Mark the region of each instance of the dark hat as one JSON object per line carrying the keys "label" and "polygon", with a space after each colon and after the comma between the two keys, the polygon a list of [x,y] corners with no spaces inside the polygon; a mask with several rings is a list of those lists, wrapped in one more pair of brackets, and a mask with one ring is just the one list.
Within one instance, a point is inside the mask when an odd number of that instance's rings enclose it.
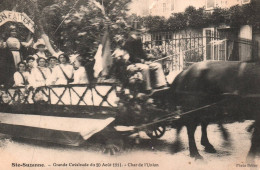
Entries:
{"label": "dark hat", "polygon": [[45,46],[45,43],[43,39],[38,39],[37,41],[33,46],[34,49],[37,49],[41,47],[45,48],[46,44]]}
{"label": "dark hat", "polygon": [[29,60],[33,60],[34,62],[35,58],[30,55],[26,58],[26,61],[28,64]]}
{"label": "dark hat", "polygon": [[39,44],[35,46],[37,47],[35,48],[41,48],[39,47],[45,48],[45,44]]}
{"label": "dark hat", "polygon": [[63,55],[66,59],[69,64],[70,60],[70,59],[68,55],[64,53],[63,53],[59,55],[58,58],[59,60],[60,58],[60,56]]}

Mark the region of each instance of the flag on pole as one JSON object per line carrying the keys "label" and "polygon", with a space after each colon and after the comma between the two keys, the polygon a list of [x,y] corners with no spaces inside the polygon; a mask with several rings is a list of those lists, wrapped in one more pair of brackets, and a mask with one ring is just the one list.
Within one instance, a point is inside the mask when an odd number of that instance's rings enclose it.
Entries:
{"label": "flag on pole", "polygon": [[103,47],[101,43],[98,47],[97,51],[94,58],[95,59],[95,63],[93,68],[94,72],[94,77],[97,78],[100,74],[103,69],[102,54],[102,49]]}
{"label": "flag on pole", "polygon": [[104,35],[102,39],[102,43],[99,46],[94,58],[95,58],[95,64],[93,70],[94,68],[94,77],[96,78],[100,76],[98,75],[107,76],[110,68],[112,64],[112,59],[110,47],[110,42],[109,37],[108,30],[106,30]]}
{"label": "flag on pole", "polygon": [[102,40],[103,49],[102,50],[102,55],[103,69],[102,74],[103,76],[107,76],[109,73],[110,68],[112,64],[112,59],[110,45],[110,41],[109,36],[108,29],[106,29],[105,34]]}
{"label": "flag on pole", "polygon": [[[108,29],[108,25],[109,24],[105,23],[105,32],[102,39],[101,43],[98,48],[97,52],[94,58],[95,58],[94,73],[94,77],[96,77],[96,78],[102,73],[101,75],[103,76],[107,76],[109,72],[109,70],[112,64],[112,59],[110,45],[109,34]],[[100,9],[102,12],[107,21],[109,21],[109,19],[106,14],[105,11],[105,9],[103,5],[103,0],[101,4],[94,0],[92,0],[92,3],[94,3],[96,7],[100,8]]]}

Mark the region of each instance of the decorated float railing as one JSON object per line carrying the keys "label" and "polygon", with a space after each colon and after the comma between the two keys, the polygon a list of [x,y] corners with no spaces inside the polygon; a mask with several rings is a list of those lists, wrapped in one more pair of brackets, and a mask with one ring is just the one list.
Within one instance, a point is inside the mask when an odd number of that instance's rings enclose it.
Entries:
{"label": "decorated float railing", "polygon": [[26,104],[43,103],[53,105],[77,105],[94,106],[113,107],[117,107],[117,103],[119,99],[118,100],[117,94],[121,88],[117,84],[105,83],[97,83],[95,84],[80,84],[60,85],[44,86],[35,88],[29,87],[31,88],[25,87],[14,87],[7,89],[1,89],[1,104]]}
{"label": "decorated float railing", "polygon": [[111,123],[114,121],[118,110],[117,105],[118,98],[117,95],[118,86],[115,84],[103,84],[59,85],[47,86],[34,88],[30,87],[12,87],[8,89],[0,88],[0,133],[7,134],[11,136],[40,140],[56,143],[77,146],[83,143],[93,135],[101,131]]}

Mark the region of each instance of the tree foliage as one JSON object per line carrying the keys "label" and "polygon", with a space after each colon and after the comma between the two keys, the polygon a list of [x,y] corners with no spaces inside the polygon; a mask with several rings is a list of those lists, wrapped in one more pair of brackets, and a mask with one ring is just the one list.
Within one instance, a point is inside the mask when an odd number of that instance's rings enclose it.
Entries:
{"label": "tree foliage", "polygon": [[[48,20],[52,21],[52,23],[48,23],[45,27],[49,35],[54,34],[53,38],[56,44],[58,44],[59,48],[70,53],[77,52],[83,55],[86,55],[90,57],[94,55],[104,33],[105,29],[109,29],[110,37],[112,41],[112,45],[114,45],[116,40],[112,39],[118,35],[124,35],[126,31],[127,25],[125,21],[127,8],[128,3],[132,0],[119,0],[104,1],[103,4],[100,0],[94,1],[89,1],[79,0],[77,5],[72,10],[68,8],[68,6],[72,7],[75,3],[65,1],[62,3],[53,5],[44,11],[44,17]],[[59,26],[62,21],[64,21],[62,25],[58,30],[56,30]],[[55,18],[55,16],[57,21],[50,18]],[[102,9],[104,6],[104,12]],[[68,15],[68,10],[70,12]]]}
{"label": "tree foliage", "polygon": [[148,29],[152,32],[155,32],[167,30],[166,19],[164,17],[158,16],[148,16],[143,18],[143,22],[145,27],[150,28]]}
{"label": "tree foliage", "polygon": [[184,29],[189,28],[201,28],[211,26],[218,26],[224,24],[228,25],[232,27],[237,27],[248,24],[255,26],[259,23],[260,16],[258,10],[259,10],[256,6],[254,0],[252,3],[240,6],[238,5],[232,7],[228,9],[216,8],[211,12],[205,11],[204,8],[195,9],[197,8],[190,6],[186,8],[184,12],[179,13],[175,13],[167,19],[157,16],[139,17],[135,19],[143,23],[143,24],[150,32],[167,31],[175,31]]}
{"label": "tree foliage", "polygon": [[42,26],[42,30],[47,34],[55,45],[64,52],[71,53],[77,52],[84,56],[92,57],[96,51],[97,47],[100,42],[106,28],[109,29],[110,37],[114,46],[116,40],[112,39],[117,36],[126,34],[128,26],[126,23],[126,15],[128,4],[131,0],[109,0],[111,1],[101,0],[45,0],[0,0],[0,10],[13,10],[26,13],[37,25],[35,35],[35,39],[40,38],[41,30],[40,24]]}

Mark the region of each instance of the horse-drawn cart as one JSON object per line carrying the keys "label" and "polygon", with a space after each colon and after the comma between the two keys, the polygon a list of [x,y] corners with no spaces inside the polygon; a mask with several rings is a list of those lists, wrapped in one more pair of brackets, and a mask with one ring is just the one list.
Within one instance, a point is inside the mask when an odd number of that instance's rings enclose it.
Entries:
{"label": "horse-drawn cart", "polygon": [[130,135],[139,131],[145,130],[147,135],[151,138],[158,138],[165,134],[167,122],[171,122],[174,118],[168,112],[158,108],[152,103],[147,103],[149,97],[143,94],[139,96],[141,93],[134,97],[128,89],[122,89],[121,84],[111,83],[95,83],[97,84],[71,85],[56,85],[33,88],[21,87],[12,87],[7,89],[1,88],[0,119],[0,133],[6,134],[17,137],[41,140],[62,144],[75,145],[79,145],[92,136],[110,125],[117,129],[119,134],[126,134]]}
{"label": "horse-drawn cart", "polygon": [[[201,158],[195,143],[194,136],[197,125],[201,123],[202,127],[202,134],[201,143],[209,152],[217,152],[209,142],[206,131],[209,122],[223,119],[227,117],[227,113],[236,119],[241,117],[245,119],[250,119],[255,120],[254,128],[259,128],[259,90],[258,86],[260,81],[259,76],[259,64],[249,63],[245,63],[247,67],[243,69],[244,63],[232,62],[207,62],[195,64],[191,67],[177,76],[170,88],[148,95],[122,87],[122,84],[110,83],[102,83],[79,85],[64,85],[47,86],[35,88],[15,87],[7,89],[1,88],[0,115],[0,133],[11,135],[11,136],[35,139],[64,144],[75,145],[79,145],[95,134],[102,131],[108,133],[108,137],[113,138],[111,134],[115,133],[123,135],[129,135],[141,131],[145,131],[148,136],[152,138],[159,138],[165,133],[167,125],[171,127],[179,123],[187,127],[190,147],[189,148],[191,157]],[[251,148],[249,154],[255,155],[254,149],[259,146],[259,140],[255,137],[258,131],[254,131]],[[123,126],[133,128],[122,131],[118,128]],[[227,81],[219,81],[221,80],[228,80],[229,86],[226,86]],[[231,73],[229,75],[223,73]]]}

